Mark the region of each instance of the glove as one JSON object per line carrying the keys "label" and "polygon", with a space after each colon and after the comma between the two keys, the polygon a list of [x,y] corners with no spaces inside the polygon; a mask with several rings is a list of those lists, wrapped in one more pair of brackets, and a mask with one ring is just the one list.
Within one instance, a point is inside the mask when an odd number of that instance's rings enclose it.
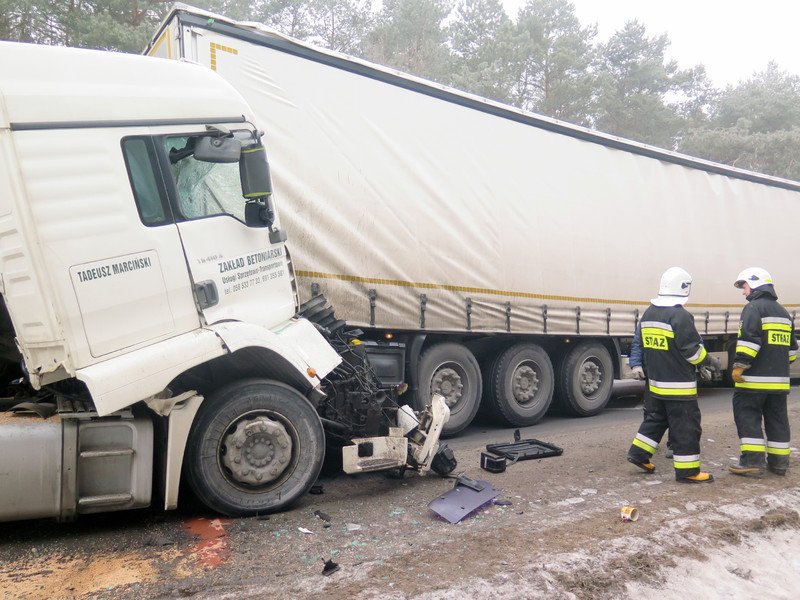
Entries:
{"label": "glove", "polygon": [[709,355],[709,366],[713,371],[715,377],[719,377],[722,371],[720,361],[714,356]]}
{"label": "glove", "polygon": [[750,366],[739,363],[735,363],[732,365],[731,376],[732,380],[737,383],[741,383],[744,382],[743,376],[743,372]]}
{"label": "glove", "polygon": [[631,369],[631,374],[633,379],[639,380],[643,380],[646,378],[645,375],[643,368],[640,366],[636,366]]}
{"label": "glove", "polygon": [[721,366],[719,361],[715,356],[709,355],[702,365],[698,367],[698,374],[703,381],[711,381],[719,378],[721,373]]}

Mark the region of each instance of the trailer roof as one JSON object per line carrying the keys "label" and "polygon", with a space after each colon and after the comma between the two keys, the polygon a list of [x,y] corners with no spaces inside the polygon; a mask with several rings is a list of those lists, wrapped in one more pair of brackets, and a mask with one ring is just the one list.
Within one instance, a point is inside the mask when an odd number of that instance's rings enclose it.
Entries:
{"label": "trailer roof", "polygon": [[241,122],[251,114],[247,103],[228,83],[211,71],[197,65],[130,54],[6,42],[0,42],[0,128],[11,128],[15,130],[161,124]]}
{"label": "trailer roof", "polygon": [[528,112],[354,57],[318,47],[285,35],[260,23],[238,21],[181,3],[176,3],[146,49],[146,54],[157,41],[172,19],[178,17],[184,25],[215,31],[229,36],[315,61],[329,66],[384,82],[396,86],[524,124],[612,148],[687,167],[773,186],[800,191],[800,182],[749,171],[655,147]]}

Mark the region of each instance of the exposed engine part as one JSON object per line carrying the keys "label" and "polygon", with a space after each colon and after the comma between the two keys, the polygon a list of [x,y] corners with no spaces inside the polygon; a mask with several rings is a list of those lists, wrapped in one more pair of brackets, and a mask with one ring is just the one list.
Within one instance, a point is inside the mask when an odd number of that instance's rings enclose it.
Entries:
{"label": "exposed engine part", "polygon": [[329,421],[344,425],[346,429],[325,426],[329,437],[347,443],[354,437],[362,438],[388,435],[390,427],[396,426],[398,406],[397,397],[406,388],[400,385],[385,389],[371,367],[366,351],[359,338],[363,331],[346,329],[343,321],[336,319],[333,307],[329,306],[324,296],[319,294],[300,306],[298,316],[309,319],[342,358],[342,363],[323,379],[323,388],[327,396],[317,407],[324,424]]}
{"label": "exposed engine part", "polygon": [[[329,440],[338,440],[342,445],[343,466],[346,473],[368,472],[395,468],[415,470],[422,474],[430,471],[439,450],[439,437],[451,414],[444,396],[435,393],[428,408],[418,413],[408,406],[398,406],[397,397],[408,388],[402,382],[385,388],[371,366],[365,346],[358,338],[363,333],[359,330],[347,330],[342,321],[336,319],[333,310],[322,295],[317,295],[301,306],[298,315],[311,321],[344,360],[322,381],[326,397],[316,406]],[[451,450],[445,449],[437,462],[438,473],[445,475],[455,468],[456,462]]]}

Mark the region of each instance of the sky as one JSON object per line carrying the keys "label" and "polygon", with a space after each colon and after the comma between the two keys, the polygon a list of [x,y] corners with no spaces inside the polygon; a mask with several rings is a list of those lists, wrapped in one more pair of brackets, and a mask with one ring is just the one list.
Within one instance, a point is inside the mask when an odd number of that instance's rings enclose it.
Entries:
{"label": "sky", "polygon": [[[701,63],[705,65],[709,78],[719,87],[734,85],[749,78],[755,71],[763,71],[771,59],[782,69],[794,74],[800,74],[800,0],[571,0],[577,15],[583,25],[594,23],[599,27],[596,41],[604,41],[628,21],[635,19],[645,25],[649,38],[666,32],[671,42],[666,57],[676,60],[682,69]],[[514,18],[525,0],[502,0],[508,14]]]}

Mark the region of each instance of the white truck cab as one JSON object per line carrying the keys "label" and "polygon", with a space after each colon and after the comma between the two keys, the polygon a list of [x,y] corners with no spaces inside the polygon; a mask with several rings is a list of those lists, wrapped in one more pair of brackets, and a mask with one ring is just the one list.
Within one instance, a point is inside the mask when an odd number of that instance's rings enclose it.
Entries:
{"label": "white truck cab", "polygon": [[[228,515],[280,510],[303,494],[317,478],[325,451],[324,404],[328,396],[323,381],[343,360],[321,328],[299,317],[293,268],[272,196],[266,152],[246,101],[224,81],[202,66],[130,55],[0,42],[0,351],[6,396],[26,403],[14,412],[0,412],[0,520],[46,517],[71,518],[77,513],[134,508],[150,504],[154,481],[161,488],[166,508],[175,508],[182,473],[205,504]],[[371,428],[329,422],[352,438],[368,439],[371,432],[403,441],[403,451],[380,468],[403,467],[426,442],[429,456],[411,465],[423,470],[431,465],[431,444],[446,413],[414,415],[429,426],[399,430],[396,419]],[[377,401],[401,414],[384,390]],[[356,455],[377,459],[356,442]]]}

